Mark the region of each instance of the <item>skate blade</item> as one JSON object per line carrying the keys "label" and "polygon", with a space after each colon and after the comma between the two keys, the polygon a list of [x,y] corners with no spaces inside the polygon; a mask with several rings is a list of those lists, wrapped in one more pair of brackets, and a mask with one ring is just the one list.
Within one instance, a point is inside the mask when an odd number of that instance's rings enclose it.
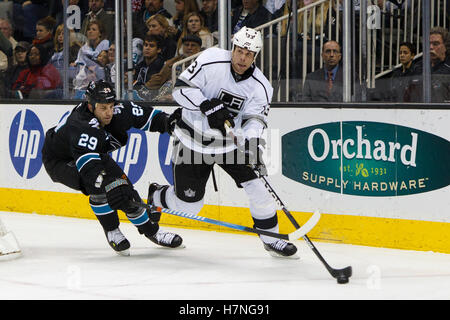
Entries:
{"label": "skate blade", "polygon": [[182,244],[179,246],[174,248],[172,247],[165,246],[158,244],[158,248],[172,250],[177,250],[186,248],[187,247],[183,244]]}
{"label": "skate blade", "polygon": [[290,256],[285,256],[277,253],[273,251],[267,251],[272,257],[280,259],[295,260],[301,259],[300,258],[296,253]]}
{"label": "skate blade", "polygon": [[130,256],[130,250],[128,249],[124,249],[126,250],[118,251],[114,251],[118,254],[116,255],[123,256]]}
{"label": "skate blade", "polygon": [[22,256],[22,252],[20,251],[14,251],[16,252],[0,253],[0,261],[4,261],[16,259]]}

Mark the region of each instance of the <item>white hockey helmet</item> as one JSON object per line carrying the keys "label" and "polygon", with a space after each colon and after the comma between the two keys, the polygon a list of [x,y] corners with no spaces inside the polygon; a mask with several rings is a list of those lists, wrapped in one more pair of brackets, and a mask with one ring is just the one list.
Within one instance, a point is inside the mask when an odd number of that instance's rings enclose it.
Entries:
{"label": "white hockey helmet", "polygon": [[247,50],[255,52],[255,60],[262,47],[263,43],[260,31],[244,26],[239,31],[235,33],[232,42],[233,46],[232,47],[232,51],[234,48],[236,46],[247,49]]}

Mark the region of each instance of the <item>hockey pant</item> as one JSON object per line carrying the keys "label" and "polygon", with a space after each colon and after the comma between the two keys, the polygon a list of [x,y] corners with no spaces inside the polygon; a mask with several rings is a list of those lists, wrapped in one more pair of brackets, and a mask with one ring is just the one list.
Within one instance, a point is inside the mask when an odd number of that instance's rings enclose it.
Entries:
{"label": "hockey pant", "polygon": [[[44,162],[45,169],[53,181],[63,184],[72,189],[78,190],[89,196],[89,201],[91,208],[105,231],[111,231],[115,229],[119,226],[119,219],[117,211],[111,209],[108,204],[104,190],[91,185],[87,185],[83,182],[77,169],[73,162],[68,163],[64,161],[51,159]],[[159,225],[150,221],[146,209],[131,207],[124,210],[127,217],[138,229],[139,233],[151,236],[155,234],[159,229]],[[107,155],[105,166],[111,171],[119,177],[124,174],[122,169]],[[140,198],[135,201],[142,201]]]}
{"label": "hockey pant", "polygon": [[[153,199],[155,205],[192,214],[198,214],[203,206],[203,200],[205,192],[205,187],[214,164],[191,164],[177,163],[176,161],[172,163],[174,180],[174,186],[166,186],[154,192]],[[242,164],[223,164],[217,164],[223,169],[235,180],[236,184],[244,189],[249,200],[250,206],[250,210],[254,223],[254,227],[265,230],[278,233],[279,229],[275,203],[272,197],[265,187],[263,182],[259,179],[250,167]],[[271,242],[277,239],[265,236],[261,236],[261,239],[266,242]],[[175,147],[174,152],[177,152]]]}

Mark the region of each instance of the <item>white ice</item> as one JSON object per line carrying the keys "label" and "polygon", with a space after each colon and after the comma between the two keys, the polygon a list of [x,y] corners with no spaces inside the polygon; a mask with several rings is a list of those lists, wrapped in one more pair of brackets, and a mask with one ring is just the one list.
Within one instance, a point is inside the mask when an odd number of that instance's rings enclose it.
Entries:
{"label": "white ice", "polygon": [[98,222],[93,220],[31,214],[0,212],[0,216],[7,228],[14,232],[23,250],[23,256],[17,260],[0,261],[0,299],[150,299],[167,300],[172,299],[241,300],[339,299],[450,299],[450,255],[438,253],[411,251],[319,242],[312,239],[317,248],[332,267],[341,268],[351,265],[354,273],[347,285],[337,284],[304,241],[300,240],[295,242],[299,249],[300,260],[275,259],[267,254],[257,237],[232,233],[164,227],[164,229],[178,233],[183,237],[186,248],[174,250],[159,248],[137,232],[136,228],[129,223],[121,223],[121,230],[131,242],[131,257],[117,256],[109,246]]}

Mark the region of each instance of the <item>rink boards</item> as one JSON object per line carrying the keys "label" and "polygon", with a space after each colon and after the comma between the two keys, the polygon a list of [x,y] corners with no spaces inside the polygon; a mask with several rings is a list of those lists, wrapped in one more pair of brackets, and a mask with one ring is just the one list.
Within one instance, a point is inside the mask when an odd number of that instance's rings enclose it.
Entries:
{"label": "rink boards", "polygon": [[[450,252],[450,132],[448,128],[450,109],[383,109],[375,106],[371,108],[342,109],[338,108],[297,108],[279,107],[271,109],[267,136],[268,148],[266,152],[270,183],[300,223],[306,221],[316,209],[323,213],[321,220],[309,235],[315,240],[404,249]],[[46,130],[58,123],[75,106],[71,105],[51,105],[3,104],[0,109],[1,151],[0,210],[56,215],[95,219],[88,204],[88,198],[61,185],[53,183],[47,175],[41,161],[41,150]],[[164,184],[172,182],[170,159],[171,141],[167,134],[145,133],[132,129],[129,133],[129,144],[112,154],[113,159],[122,167],[141,195],[146,198],[148,183],[153,182]],[[245,193],[217,166],[215,172],[219,192],[214,191],[212,179],[208,182],[204,208],[199,214],[216,219],[251,226],[252,222]],[[163,216],[162,223],[174,226],[220,230],[215,226],[171,216]],[[280,231],[289,232],[294,230],[283,213],[279,211]],[[170,113],[174,107],[160,107]],[[127,220],[121,212],[121,219]]]}

